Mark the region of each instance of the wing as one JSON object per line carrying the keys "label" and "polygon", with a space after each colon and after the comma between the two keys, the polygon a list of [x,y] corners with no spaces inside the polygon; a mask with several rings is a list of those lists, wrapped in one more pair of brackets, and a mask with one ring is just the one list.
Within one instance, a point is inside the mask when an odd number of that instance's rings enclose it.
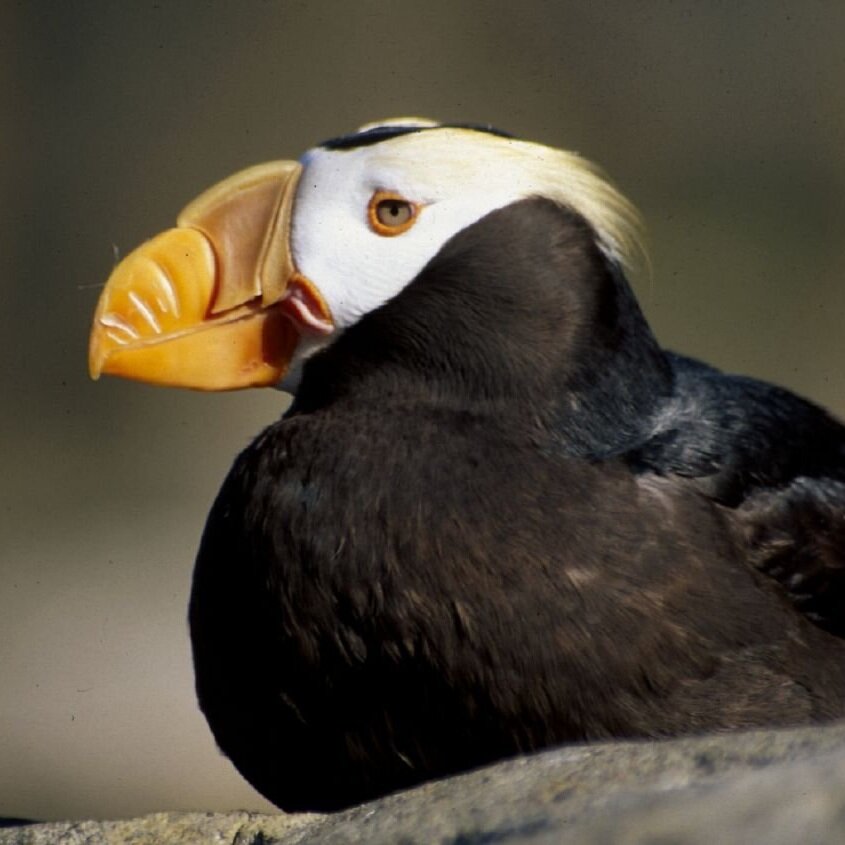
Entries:
{"label": "wing", "polygon": [[734,510],[752,565],[781,583],[796,607],[823,628],[845,637],[845,427],[820,408],[783,389],[750,378],[728,375],[691,359],[670,354],[675,390],[653,421],[652,435],[624,456],[636,471],[685,477],[712,501]]}

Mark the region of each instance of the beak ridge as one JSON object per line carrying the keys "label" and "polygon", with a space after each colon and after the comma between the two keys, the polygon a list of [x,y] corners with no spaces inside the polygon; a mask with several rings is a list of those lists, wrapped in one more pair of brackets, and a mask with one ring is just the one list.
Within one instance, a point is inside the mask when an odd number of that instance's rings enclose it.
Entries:
{"label": "beak ridge", "polygon": [[[272,252],[285,275],[280,280],[273,276],[270,282],[283,288],[293,271],[288,242],[289,216],[301,167],[296,161],[277,161],[258,165],[239,172],[210,188],[186,206],[177,218],[177,226],[199,229],[214,246],[219,262],[217,290],[209,312],[214,314],[228,311],[262,295],[262,276],[270,275],[262,272],[266,253]],[[278,244],[273,243],[280,233],[282,238]],[[287,260],[279,261],[279,253]]]}

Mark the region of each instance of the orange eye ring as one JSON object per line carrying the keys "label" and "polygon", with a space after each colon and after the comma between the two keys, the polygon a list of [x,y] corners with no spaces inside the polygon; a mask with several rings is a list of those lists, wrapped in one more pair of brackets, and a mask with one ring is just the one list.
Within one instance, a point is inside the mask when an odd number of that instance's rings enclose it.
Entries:
{"label": "orange eye ring", "polygon": [[395,236],[403,233],[412,227],[416,221],[421,207],[395,192],[383,190],[378,190],[373,195],[368,204],[368,219],[371,229],[378,234],[384,236]]}

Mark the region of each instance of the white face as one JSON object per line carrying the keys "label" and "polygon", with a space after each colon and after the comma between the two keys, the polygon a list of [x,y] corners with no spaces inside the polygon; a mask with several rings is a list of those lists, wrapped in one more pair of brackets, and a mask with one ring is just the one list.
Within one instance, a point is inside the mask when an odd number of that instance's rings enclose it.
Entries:
{"label": "white face", "polygon": [[[337,328],[343,330],[399,293],[452,236],[492,211],[531,193],[531,185],[508,154],[509,139],[469,130],[439,129],[408,134],[367,146],[344,150],[314,149],[305,155],[294,207],[291,244],[295,267],[318,287],[329,306]],[[414,224],[403,233],[389,236],[373,230],[367,208],[377,191],[390,191],[420,208]]]}
{"label": "white face", "polygon": [[[529,196],[546,196],[572,208],[593,224],[601,249],[624,264],[637,249],[637,216],[631,205],[576,154],[479,131],[444,127],[401,135],[366,146],[344,149],[316,148],[305,154],[293,210],[290,244],[295,267],[318,288],[330,310],[337,331],[328,337],[302,339],[283,388],[295,390],[302,362],[364,316],[402,292],[451,237],[494,210]],[[369,211],[377,192],[388,192],[413,204],[418,211],[412,226],[388,237],[373,225]]]}

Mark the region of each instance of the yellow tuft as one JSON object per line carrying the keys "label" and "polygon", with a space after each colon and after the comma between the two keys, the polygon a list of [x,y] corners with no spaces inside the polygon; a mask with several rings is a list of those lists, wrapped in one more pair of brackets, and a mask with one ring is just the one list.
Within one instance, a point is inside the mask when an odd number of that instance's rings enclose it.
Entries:
{"label": "yellow tuft", "polygon": [[493,192],[501,188],[521,197],[542,196],[556,201],[580,214],[594,228],[599,246],[629,273],[647,271],[649,264],[641,218],[633,204],[611,184],[599,168],[578,154],[524,141],[465,128],[444,127],[431,132],[412,133],[383,142],[383,159],[394,157],[398,166],[403,156],[412,161],[423,160],[413,149],[424,144],[426,161],[435,162],[439,172],[459,184],[467,182],[471,170],[475,181],[482,181]]}
{"label": "yellow tuft", "polygon": [[548,188],[544,195],[557,200],[583,216],[596,232],[601,247],[630,273],[647,272],[650,264],[646,243],[645,231],[641,216],[636,208],[607,178],[599,167],[575,153],[554,149],[553,166],[547,172]]}

